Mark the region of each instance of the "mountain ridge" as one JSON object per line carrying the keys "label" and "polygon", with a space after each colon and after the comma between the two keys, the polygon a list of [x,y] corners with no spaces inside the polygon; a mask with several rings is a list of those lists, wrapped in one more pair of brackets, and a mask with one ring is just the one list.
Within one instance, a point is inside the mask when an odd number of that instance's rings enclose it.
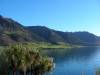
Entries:
{"label": "mountain ridge", "polygon": [[12,19],[8,18],[3,18],[5,17],[0,16],[0,45],[7,45],[15,43],[33,42],[45,42],[55,44],[59,44],[63,43],[67,44],[80,45],[100,45],[100,37],[97,36],[91,33],[87,32],[67,32],[59,31],[52,29],[49,28],[44,26],[25,26],[17,22]]}

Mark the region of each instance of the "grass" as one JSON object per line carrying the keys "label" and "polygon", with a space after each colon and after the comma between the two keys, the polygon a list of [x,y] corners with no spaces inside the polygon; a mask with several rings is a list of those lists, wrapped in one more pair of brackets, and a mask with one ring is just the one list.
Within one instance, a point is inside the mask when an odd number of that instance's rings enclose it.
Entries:
{"label": "grass", "polygon": [[[29,44],[30,46],[31,47],[37,49],[60,49],[73,48],[79,48],[83,46],[72,45],[68,44],[54,44],[42,42],[37,42],[39,43],[23,43],[25,44]],[[3,51],[6,46],[0,46],[0,53]]]}
{"label": "grass", "polygon": [[62,48],[60,49],[67,48],[73,48],[77,47],[78,48],[83,46],[72,45],[68,44],[56,44],[44,43],[32,43],[34,47],[39,47],[43,49],[53,49],[51,48],[55,49]]}

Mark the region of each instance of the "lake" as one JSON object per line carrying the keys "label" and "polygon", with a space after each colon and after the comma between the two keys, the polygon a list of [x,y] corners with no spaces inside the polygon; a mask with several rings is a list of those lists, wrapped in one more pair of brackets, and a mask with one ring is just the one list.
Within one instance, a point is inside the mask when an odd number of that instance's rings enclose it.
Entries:
{"label": "lake", "polygon": [[65,49],[54,49],[44,50],[45,54],[47,54],[49,56],[54,58],[54,61],[56,65],[55,69],[54,69],[50,72],[45,75],[95,75],[96,70],[99,69],[100,69],[100,47],[83,47],[85,48],[81,48]]}

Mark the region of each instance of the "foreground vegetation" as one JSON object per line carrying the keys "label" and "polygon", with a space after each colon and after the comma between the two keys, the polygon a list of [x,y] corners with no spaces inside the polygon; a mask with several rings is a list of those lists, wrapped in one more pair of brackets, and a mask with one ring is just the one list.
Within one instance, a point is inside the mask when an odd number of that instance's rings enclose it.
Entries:
{"label": "foreground vegetation", "polygon": [[100,75],[100,69],[98,70],[96,70],[96,75]]}
{"label": "foreground vegetation", "polygon": [[1,52],[0,57],[0,75],[42,75],[46,72],[50,71],[53,67],[54,66],[53,59],[46,56],[41,55],[41,47],[35,45],[34,47],[33,44],[15,44],[7,47]]}

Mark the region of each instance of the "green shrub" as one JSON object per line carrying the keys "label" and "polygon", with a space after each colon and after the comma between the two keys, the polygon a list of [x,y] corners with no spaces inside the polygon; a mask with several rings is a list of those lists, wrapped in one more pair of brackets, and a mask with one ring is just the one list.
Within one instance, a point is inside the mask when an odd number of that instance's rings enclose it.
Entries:
{"label": "green shrub", "polygon": [[41,75],[45,73],[46,72],[50,71],[53,67],[54,63],[53,64],[53,59],[51,58],[42,56],[40,52],[40,48],[36,47],[32,47],[34,46],[30,44],[15,44],[10,46],[9,46],[1,53],[0,58],[0,75],[10,75],[8,74],[13,75],[18,75],[16,74],[25,75],[31,73],[31,75]]}

